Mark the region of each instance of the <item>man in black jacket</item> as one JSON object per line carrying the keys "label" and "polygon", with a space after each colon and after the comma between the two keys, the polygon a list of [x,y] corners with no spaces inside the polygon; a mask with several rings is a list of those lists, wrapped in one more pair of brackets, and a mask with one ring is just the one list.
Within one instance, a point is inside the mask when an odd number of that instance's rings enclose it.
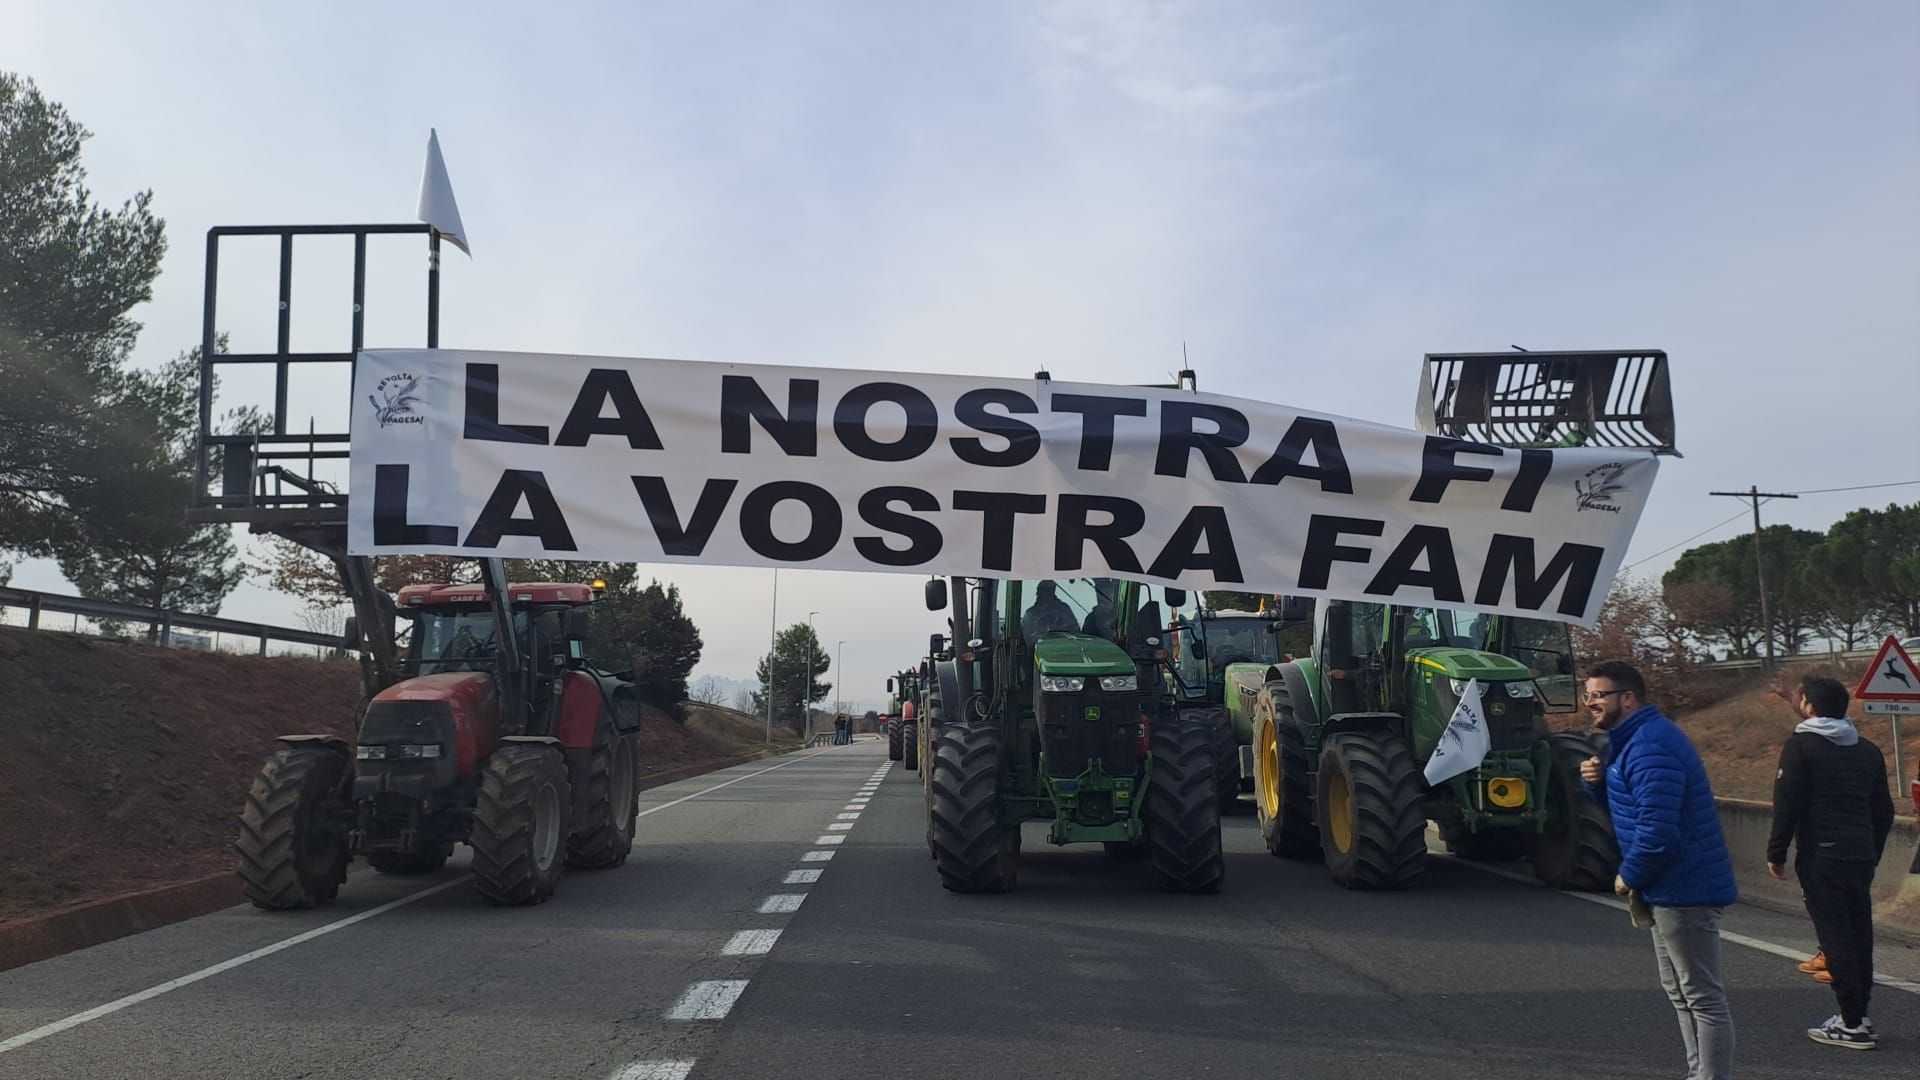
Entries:
{"label": "man in black jacket", "polygon": [[1809,676],[1802,680],[1797,701],[1803,718],[1782,749],[1775,785],[1773,822],[1767,857],[1769,874],[1782,880],[1789,841],[1796,849],[1795,868],[1841,1012],[1807,1033],[1818,1043],[1855,1049],[1874,1049],[1877,1039],[1866,1012],[1873,978],[1871,884],[1894,818],[1883,754],[1874,743],[1861,738],[1846,714],[1851,698],[1836,679]]}

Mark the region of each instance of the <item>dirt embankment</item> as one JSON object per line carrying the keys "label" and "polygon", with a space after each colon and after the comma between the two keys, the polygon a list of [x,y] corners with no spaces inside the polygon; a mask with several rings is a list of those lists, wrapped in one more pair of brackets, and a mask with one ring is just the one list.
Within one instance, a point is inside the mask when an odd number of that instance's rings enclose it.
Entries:
{"label": "dirt embankment", "polygon": [[[81,903],[192,879],[229,869],[236,816],[252,777],[277,735],[295,733],[352,734],[359,691],[358,669],[353,663],[252,657],[135,645],[78,635],[0,629],[0,923]],[[762,726],[740,713],[694,706],[684,725],[650,709],[642,727],[642,762],[647,775],[731,760],[762,747]]]}

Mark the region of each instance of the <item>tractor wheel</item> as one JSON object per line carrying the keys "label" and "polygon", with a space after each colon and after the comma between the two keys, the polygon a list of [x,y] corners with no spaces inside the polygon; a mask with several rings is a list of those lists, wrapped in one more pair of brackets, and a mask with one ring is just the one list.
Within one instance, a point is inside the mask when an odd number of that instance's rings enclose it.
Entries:
{"label": "tractor wheel", "polygon": [[1214,780],[1212,727],[1199,717],[1176,717],[1150,726],[1151,773],[1145,811],[1147,843],[1156,886],[1165,891],[1208,893],[1220,891],[1224,877],[1218,791]]}
{"label": "tractor wheel", "polygon": [[452,852],[453,843],[443,842],[422,852],[375,852],[367,854],[367,861],[374,870],[384,874],[399,876],[414,876],[432,873],[443,867]]}
{"label": "tractor wheel", "polygon": [[1607,810],[1587,795],[1578,777],[1579,762],[1597,753],[1597,747],[1580,733],[1560,733],[1552,736],[1555,752],[1550,796],[1554,801],[1545,831],[1532,837],[1531,863],[1536,877],[1549,887],[1575,891],[1610,892],[1621,858]]}
{"label": "tractor wheel", "polygon": [[538,904],[552,894],[564,868],[570,794],[565,763],[557,747],[512,742],[494,751],[482,773],[469,843],[474,850],[472,869],[476,888],[487,900],[500,905]]}
{"label": "tractor wheel", "polygon": [[1222,707],[1184,710],[1183,715],[1191,716],[1207,725],[1211,747],[1219,813],[1226,817],[1239,807],[1239,762],[1238,747],[1229,713]]}
{"label": "tractor wheel", "polygon": [[934,747],[935,769],[930,815],[935,863],[945,889],[962,893],[1006,892],[1016,883],[1019,846],[1019,826],[1001,827],[998,791],[1003,733],[993,724],[950,723],[940,727]]}
{"label": "tractor wheel", "polygon": [[901,738],[903,768],[907,771],[918,771],[920,762],[920,747],[918,739],[918,720],[902,723]]}
{"label": "tractor wheel", "polygon": [[1342,732],[1327,739],[1319,764],[1316,807],[1324,857],[1331,877],[1342,886],[1357,889],[1404,889],[1415,883],[1425,868],[1426,854],[1422,779],[1404,739],[1388,731]]}
{"label": "tractor wheel", "polygon": [[887,721],[886,730],[888,745],[888,760],[897,762],[903,760],[903,750],[901,724],[898,719]]}
{"label": "tractor wheel", "polygon": [[1462,825],[1442,827],[1441,835],[1449,852],[1463,859],[1484,862],[1503,862],[1516,860],[1526,857],[1536,835],[1531,829],[1511,827],[1490,827],[1471,833]]}
{"label": "tractor wheel", "polygon": [[266,760],[250,787],[241,817],[236,849],[239,856],[238,872],[247,899],[257,907],[267,910],[302,909],[334,900],[351,859],[344,827],[350,771],[346,754],[319,746],[298,746],[279,749]]}
{"label": "tractor wheel", "polygon": [[574,822],[566,844],[566,863],[569,868],[611,868],[625,863],[633,845],[637,812],[637,738],[620,736],[609,718],[603,720],[583,777],[570,778],[570,782],[585,785],[584,818]]}
{"label": "tractor wheel", "polygon": [[922,788],[923,804],[927,819],[925,834],[930,857],[937,858],[938,852],[935,842],[931,816],[934,778],[937,770],[938,758],[934,750],[937,735],[944,718],[943,704],[938,688],[929,688],[925,698],[926,704],[925,720],[918,725],[917,744],[925,767],[919,770]]}
{"label": "tractor wheel", "polygon": [[1262,837],[1271,855],[1304,861],[1321,857],[1321,837],[1315,820],[1305,735],[1296,723],[1287,690],[1276,682],[1260,695],[1256,704],[1256,782],[1255,801]]}

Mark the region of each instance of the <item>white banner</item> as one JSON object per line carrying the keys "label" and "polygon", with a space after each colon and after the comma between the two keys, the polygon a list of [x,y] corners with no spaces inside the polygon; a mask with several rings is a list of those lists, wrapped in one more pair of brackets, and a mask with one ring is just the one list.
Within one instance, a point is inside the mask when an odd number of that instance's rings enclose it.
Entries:
{"label": "white banner", "polygon": [[1491,745],[1490,734],[1484,716],[1483,693],[1477,679],[1472,679],[1461,693],[1458,704],[1424,768],[1424,776],[1429,786],[1436,786],[1453,777],[1479,767],[1483,763]]}
{"label": "white banner", "polygon": [[364,351],[356,369],[351,458],[350,549],[354,554],[426,553],[1041,578],[1112,576],[1176,586],[1475,608],[1588,623],[1595,618],[1650,492],[1658,464],[1649,451],[1504,449],[1244,399],[1169,389],[908,373],[449,350]]}

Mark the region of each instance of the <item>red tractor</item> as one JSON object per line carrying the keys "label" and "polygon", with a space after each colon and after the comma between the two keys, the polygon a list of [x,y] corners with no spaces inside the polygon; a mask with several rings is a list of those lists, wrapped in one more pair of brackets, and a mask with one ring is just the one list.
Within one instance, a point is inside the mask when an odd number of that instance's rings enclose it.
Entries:
{"label": "red tractor", "polygon": [[397,618],[411,625],[397,680],[374,693],[361,717],[356,746],[328,735],[285,735],[252,784],[241,819],[239,872],[249,901],[264,909],[306,908],[333,900],[354,855],[365,855],[376,871],[419,875],[440,869],[458,841],[471,845],[473,882],[486,900],[505,905],[538,903],[551,895],[564,867],[613,867],[625,862],[632,845],[636,815],[638,701],[621,637],[589,584],[506,584],[500,562],[488,559],[488,585],[410,585],[399,592]]}

